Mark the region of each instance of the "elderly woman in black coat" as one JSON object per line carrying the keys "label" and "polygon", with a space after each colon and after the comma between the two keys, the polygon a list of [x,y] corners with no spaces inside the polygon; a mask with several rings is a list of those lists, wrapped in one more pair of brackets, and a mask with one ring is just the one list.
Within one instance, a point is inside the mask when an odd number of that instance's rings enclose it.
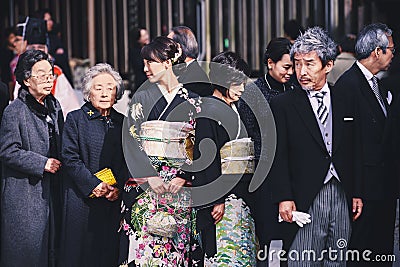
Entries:
{"label": "elderly woman in black coat", "polygon": [[59,173],[61,165],[59,158],[61,140],[60,136],[64,121],[60,105],[51,93],[54,79],[53,72],[53,65],[47,54],[41,51],[29,50],[20,56],[15,72],[16,78],[21,87],[18,98],[7,107],[4,112],[0,130],[0,160],[3,165],[3,175],[1,183],[1,266],[55,266],[54,252],[57,238],[57,212],[61,210],[59,197],[61,196]]}
{"label": "elderly woman in black coat", "polygon": [[[118,235],[120,207],[119,192],[128,174],[123,155],[121,143],[121,131],[123,119],[123,115],[114,110],[113,106],[122,95],[123,89],[121,76],[108,64],[100,63],[89,69],[83,80],[83,92],[86,103],[78,110],[69,113],[66,120],[62,148],[62,160],[66,174],[64,181],[65,191],[65,198],[63,224],[62,251],[61,266],[117,266],[118,250]],[[95,174],[105,168],[111,169],[117,181],[117,185],[111,185],[99,179]]]}

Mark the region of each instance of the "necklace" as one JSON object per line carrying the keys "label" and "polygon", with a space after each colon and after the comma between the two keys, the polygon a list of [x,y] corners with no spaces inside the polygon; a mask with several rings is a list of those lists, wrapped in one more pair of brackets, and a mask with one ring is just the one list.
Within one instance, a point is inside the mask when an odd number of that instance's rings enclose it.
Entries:
{"label": "necklace", "polygon": [[[265,81],[270,91],[271,89],[272,91],[272,89],[267,79],[267,74],[265,74]],[[283,90],[285,93],[286,89],[285,84],[281,84],[283,85]]]}

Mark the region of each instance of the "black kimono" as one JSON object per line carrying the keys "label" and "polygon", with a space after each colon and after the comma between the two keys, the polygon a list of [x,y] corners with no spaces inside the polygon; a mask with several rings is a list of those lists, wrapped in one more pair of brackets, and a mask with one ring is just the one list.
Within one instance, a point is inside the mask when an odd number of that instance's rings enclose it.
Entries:
{"label": "black kimono", "polygon": [[[194,157],[198,164],[203,166],[207,160],[213,159],[205,169],[196,173],[193,183],[194,187],[210,185],[198,193],[194,190],[192,195],[194,203],[197,207],[197,228],[201,235],[202,252],[205,256],[204,263],[207,267],[211,264],[226,264],[238,266],[255,266],[256,253],[255,240],[255,230],[254,221],[251,214],[251,208],[253,204],[253,196],[248,189],[252,174],[222,174],[220,149],[229,141],[247,137],[246,131],[235,106],[229,106],[221,99],[211,96],[203,99],[203,111],[196,120],[196,131]],[[225,213],[223,218],[216,226],[211,215],[214,204],[225,203]],[[209,147],[201,147],[200,143],[210,138],[216,146],[216,151]],[[204,266],[201,258],[198,266]],[[200,151],[207,154],[201,156]]]}
{"label": "black kimono", "polygon": [[[190,192],[182,188],[177,194],[165,193],[158,195],[157,199],[151,199],[152,193],[151,189],[145,191],[141,188],[148,187],[147,183],[138,187],[137,179],[155,176],[159,176],[167,183],[175,177],[180,177],[190,181],[192,176],[182,170],[186,164],[181,167],[176,167],[171,160],[162,157],[148,156],[141,146],[140,129],[143,122],[156,120],[188,123],[193,125],[195,116],[201,109],[200,105],[201,101],[197,95],[187,90],[180,85],[168,95],[169,103],[156,84],[147,84],[131,99],[129,117],[125,120],[123,131],[124,151],[128,166],[133,178],[128,180],[124,187],[122,211],[124,215],[121,225],[122,229],[121,236],[120,263],[136,266],[186,266],[189,262],[191,226]],[[174,217],[179,216],[181,219],[178,224],[177,232],[171,237],[164,237],[147,232],[147,222],[151,217],[138,220],[139,216],[142,216],[142,210],[154,210],[153,217],[156,213],[155,205],[159,209],[159,204],[166,200],[172,209],[168,210]],[[186,200],[189,204],[180,206],[179,200]],[[138,221],[143,224],[134,223]]]}

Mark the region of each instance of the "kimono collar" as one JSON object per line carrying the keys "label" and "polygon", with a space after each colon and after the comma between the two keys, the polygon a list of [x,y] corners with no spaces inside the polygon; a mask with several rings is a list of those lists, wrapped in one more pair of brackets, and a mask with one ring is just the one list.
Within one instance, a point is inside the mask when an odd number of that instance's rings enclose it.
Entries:
{"label": "kimono collar", "polygon": [[42,118],[46,118],[55,108],[55,104],[54,104],[56,101],[53,95],[51,94],[45,97],[44,101],[44,105],[40,104],[26,89],[22,88],[18,94],[18,98],[27,105],[30,110],[39,117]]}

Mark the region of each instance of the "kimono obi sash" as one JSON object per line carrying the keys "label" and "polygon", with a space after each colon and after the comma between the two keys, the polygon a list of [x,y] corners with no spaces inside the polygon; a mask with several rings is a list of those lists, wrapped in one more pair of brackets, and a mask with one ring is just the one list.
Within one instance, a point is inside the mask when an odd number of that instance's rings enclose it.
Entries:
{"label": "kimono obi sash", "polygon": [[243,138],[237,139],[227,142],[220,150],[221,162],[221,168],[222,174],[245,174],[254,173],[255,166],[254,157],[254,145],[253,141],[249,138]]}
{"label": "kimono obi sash", "polygon": [[171,122],[159,120],[151,120],[153,121],[148,121],[141,124],[140,134],[140,138],[142,142],[142,146],[147,155],[150,156],[162,157],[162,158],[182,160],[185,161],[186,159],[193,160],[194,129],[192,125],[184,122]]}

